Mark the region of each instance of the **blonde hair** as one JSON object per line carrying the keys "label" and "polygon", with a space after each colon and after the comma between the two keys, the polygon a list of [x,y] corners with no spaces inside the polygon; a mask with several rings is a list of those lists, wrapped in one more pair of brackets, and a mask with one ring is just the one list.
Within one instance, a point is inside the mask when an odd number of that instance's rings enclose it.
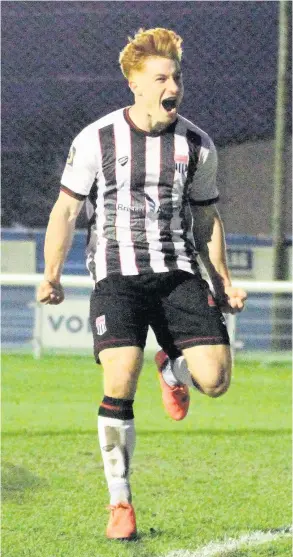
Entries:
{"label": "blonde hair", "polygon": [[159,56],[172,59],[180,63],[182,56],[182,50],[181,46],[182,42],[182,38],[173,31],[165,28],[157,28],[146,30],[140,28],[133,38],[129,37],[128,39],[128,43],[120,53],[119,60],[121,71],[127,80],[133,70],[141,70],[147,58],[153,56]]}

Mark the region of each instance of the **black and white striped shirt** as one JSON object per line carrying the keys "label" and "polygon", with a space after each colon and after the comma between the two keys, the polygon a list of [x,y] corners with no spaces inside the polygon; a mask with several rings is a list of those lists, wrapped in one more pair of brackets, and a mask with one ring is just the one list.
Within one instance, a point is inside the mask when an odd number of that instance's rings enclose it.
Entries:
{"label": "black and white striped shirt", "polygon": [[89,229],[87,252],[87,266],[95,283],[111,274],[134,275],[145,273],[156,273],[179,269],[193,273],[197,267],[196,256],[192,234],[192,222],[190,204],[207,204],[215,202],[218,197],[216,182],[217,158],[215,146],[207,134],[181,116],[161,133],[148,133],[137,128],[129,118],[128,109],[124,108],[111,113],[86,127],[73,141],[61,181],[61,190],[81,200],[86,198]]}

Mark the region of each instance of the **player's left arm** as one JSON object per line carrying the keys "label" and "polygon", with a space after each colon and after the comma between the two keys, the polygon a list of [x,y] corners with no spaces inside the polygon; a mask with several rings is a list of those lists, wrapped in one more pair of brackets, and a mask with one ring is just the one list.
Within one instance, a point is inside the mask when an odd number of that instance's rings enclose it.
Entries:
{"label": "player's left arm", "polygon": [[216,298],[223,312],[232,313],[240,312],[244,307],[244,303],[247,297],[247,293],[243,289],[239,288],[233,287],[227,263],[226,246],[223,222],[215,205],[196,205],[192,204],[191,208],[193,219],[193,232],[195,245],[202,262],[205,267],[213,286]]}

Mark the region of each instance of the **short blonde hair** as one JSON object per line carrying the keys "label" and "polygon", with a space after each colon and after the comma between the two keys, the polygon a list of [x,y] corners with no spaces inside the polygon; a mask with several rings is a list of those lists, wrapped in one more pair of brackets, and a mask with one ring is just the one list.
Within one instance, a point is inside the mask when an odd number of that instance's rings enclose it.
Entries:
{"label": "short blonde hair", "polygon": [[182,56],[182,38],[173,31],[165,28],[157,28],[146,30],[140,28],[133,38],[129,37],[129,42],[120,53],[119,60],[121,71],[127,80],[133,70],[141,70],[145,62],[148,57],[159,56],[172,59],[180,63]]}

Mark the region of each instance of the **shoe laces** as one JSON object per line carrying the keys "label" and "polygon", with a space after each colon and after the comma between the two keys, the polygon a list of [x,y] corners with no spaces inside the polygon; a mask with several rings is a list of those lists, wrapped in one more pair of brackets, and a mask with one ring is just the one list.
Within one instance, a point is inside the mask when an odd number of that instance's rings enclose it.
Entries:
{"label": "shoe laces", "polygon": [[113,511],[117,509],[118,508],[122,508],[126,509],[130,507],[130,503],[126,502],[118,502],[117,504],[113,505],[110,504],[107,508],[107,510],[109,510]]}
{"label": "shoe laces", "polygon": [[185,385],[181,384],[180,385],[176,385],[171,388],[174,392],[186,393],[186,390]]}

